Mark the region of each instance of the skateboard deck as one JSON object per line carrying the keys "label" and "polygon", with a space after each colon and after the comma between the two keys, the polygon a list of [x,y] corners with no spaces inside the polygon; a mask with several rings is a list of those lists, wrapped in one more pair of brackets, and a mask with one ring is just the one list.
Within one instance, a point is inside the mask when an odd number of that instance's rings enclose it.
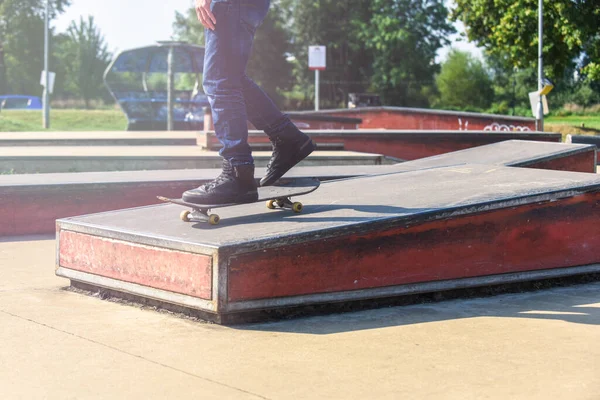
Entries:
{"label": "skateboard deck", "polygon": [[[258,187],[258,202],[267,201],[267,209],[289,209],[296,213],[302,212],[303,208],[302,202],[292,202],[291,197],[305,195],[313,192],[319,188],[321,182],[316,178],[303,178],[297,179],[283,180],[275,186]],[[221,219],[217,214],[210,214],[210,210],[252,203],[205,204],[198,204],[186,202],[181,199],[174,199],[158,196],[157,198],[161,201],[187,207],[193,209],[181,212],[180,219],[185,222],[190,222],[194,221],[203,222],[207,222],[213,225],[218,225]]]}

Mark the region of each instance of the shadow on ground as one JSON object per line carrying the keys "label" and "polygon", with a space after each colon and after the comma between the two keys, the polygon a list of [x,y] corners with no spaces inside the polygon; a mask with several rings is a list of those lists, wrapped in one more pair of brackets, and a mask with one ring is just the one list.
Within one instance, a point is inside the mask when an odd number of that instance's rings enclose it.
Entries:
{"label": "shadow on ground", "polygon": [[[245,225],[253,223],[279,223],[283,221],[290,223],[323,222],[330,222],[334,223],[353,222],[370,221],[391,216],[413,215],[433,211],[431,208],[407,208],[384,205],[360,205],[338,204],[310,204],[305,206],[301,214],[295,214],[290,210],[281,210],[283,209],[271,210],[265,209],[265,213],[233,217],[227,217],[226,213],[221,214],[222,220],[218,226],[211,226],[206,223],[197,223],[192,226],[196,229],[217,229],[221,226],[226,227],[226,226]],[[333,211],[342,211],[345,210],[351,210],[364,215],[352,216],[333,216],[323,217],[318,214]]]}
{"label": "shadow on ground", "polygon": [[[518,318],[554,320],[580,324],[600,325],[600,276],[577,277],[589,283],[577,284],[571,278],[566,284],[571,285],[556,287],[557,283],[548,283],[549,287],[541,287],[546,290],[501,294],[475,298],[461,298],[461,293],[450,294],[456,299],[444,301],[443,294],[413,296],[413,301],[421,303],[401,306],[397,305],[382,308],[309,317],[303,317],[264,323],[258,323],[236,326],[237,329],[322,335],[416,324],[433,323],[447,320],[484,317],[499,318]],[[539,282],[528,285],[545,285]],[[469,296],[462,291],[462,297]],[[515,291],[528,290],[515,288]]]}

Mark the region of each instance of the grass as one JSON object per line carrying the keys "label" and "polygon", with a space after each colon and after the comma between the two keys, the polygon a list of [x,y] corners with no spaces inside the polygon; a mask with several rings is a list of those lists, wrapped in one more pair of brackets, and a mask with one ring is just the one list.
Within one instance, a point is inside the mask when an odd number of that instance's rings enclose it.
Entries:
{"label": "grass", "polygon": [[[52,110],[50,115],[51,125],[51,131],[125,131],[127,127],[127,120],[124,114],[119,110]],[[11,131],[16,132],[31,131],[43,131],[42,124],[42,113],[39,111],[5,111],[0,112],[0,131],[6,132]]]}
{"label": "grass", "polygon": [[[127,120],[124,114],[119,110],[95,110],[57,109],[51,111],[51,131],[125,131],[127,127]],[[569,134],[597,134],[600,129],[600,114],[590,115],[550,116],[545,118],[547,130]],[[42,131],[42,113],[38,111],[1,111],[0,116],[0,130],[5,132]],[[586,128],[581,128],[583,123]]]}
{"label": "grass", "polygon": [[545,131],[559,132],[565,135],[569,134],[576,135],[600,135],[600,115],[596,114],[597,115],[580,115],[558,116],[545,117]]}
{"label": "grass", "polygon": [[572,115],[568,116],[552,116],[545,119],[548,123],[560,125],[570,125],[580,127],[582,127],[582,123],[586,128],[600,130],[600,115]]}

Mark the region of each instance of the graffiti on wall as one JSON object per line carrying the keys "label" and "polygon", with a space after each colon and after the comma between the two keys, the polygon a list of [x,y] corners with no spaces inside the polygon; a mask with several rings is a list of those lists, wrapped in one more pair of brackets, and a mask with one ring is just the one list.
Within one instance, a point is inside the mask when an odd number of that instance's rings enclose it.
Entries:
{"label": "graffiti on wall", "polygon": [[[521,132],[528,132],[532,130],[529,127],[525,126],[500,124],[495,122],[491,124],[484,127],[483,131],[501,131],[512,132],[516,131]],[[468,130],[469,122],[468,120],[465,121],[463,130],[463,122],[461,118],[458,119],[459,127],[458,131]]]}

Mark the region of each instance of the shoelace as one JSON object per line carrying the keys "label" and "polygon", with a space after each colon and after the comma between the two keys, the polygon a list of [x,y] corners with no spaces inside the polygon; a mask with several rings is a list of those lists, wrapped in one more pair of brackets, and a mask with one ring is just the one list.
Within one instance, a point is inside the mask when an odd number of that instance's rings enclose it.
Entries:
{"label": "shoelace", "polygon": [[223,163],[223,170],[221,174],[216,178],[212,181],[204,185],[204,189],[206,190],[213,189],[218,185],[224,182],[232,180],[233,168],[230,164],[225,161]]}
{"label": "shoelace", "polygon": [[231,177],[222,173],[217,178],[210,182],[204,185],[205,189],[213,189],[220,184],[231,179]]}

